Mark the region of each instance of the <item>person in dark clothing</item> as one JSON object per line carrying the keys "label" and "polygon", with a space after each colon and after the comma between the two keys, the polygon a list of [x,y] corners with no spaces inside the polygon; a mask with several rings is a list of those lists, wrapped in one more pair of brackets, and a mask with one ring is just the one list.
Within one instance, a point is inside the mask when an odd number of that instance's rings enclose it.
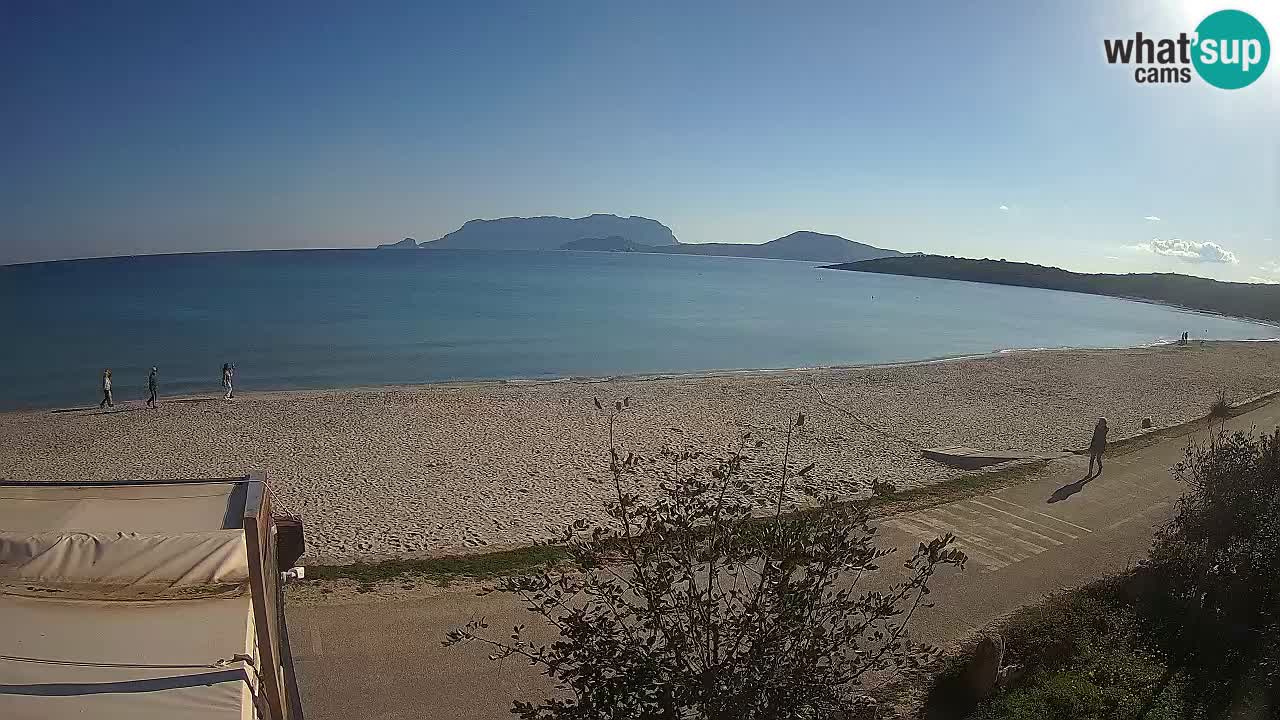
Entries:
{"label": "person in dark clothing", "polygon": [[101,408],[105,406],[110,407],[114,407],[112,396],[112,373],[110,369],[104,369],[101,378],[101,386],[103,394],[103,398],[100,403],[99,407]]}
{"label": "person in dark clothing", "polygon": [[148,390],[149,394],[147,402],[147,406],[154,408],[157,406],[157,368],[153,366],[150,371],[148,378]]}
{"label": "person in dark clothing", "polygon": [[1094,464],[1097,463],[1097,475],[1100,476],[1102,472],[1103,462],[1103,457],[1106,447],[1106,441],[1108,430],[1107,422],[1105,418],[1100,418],[1096,424],[1090,444],[1089,448],[1090,456],[1089,473],[1087,477],[1095,477],[1094,470]]}
{"label": "person in dark clothing", "polygon": [[224,400],[232,400],[233,390],[234,365],[225,362],[222,369],[222,385],[226,390]]}

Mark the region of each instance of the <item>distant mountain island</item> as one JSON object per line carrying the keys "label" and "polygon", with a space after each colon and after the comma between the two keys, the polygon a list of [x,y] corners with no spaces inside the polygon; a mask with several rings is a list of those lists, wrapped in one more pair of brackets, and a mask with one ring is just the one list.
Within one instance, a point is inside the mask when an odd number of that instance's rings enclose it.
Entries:
{"label": "distant mountain island", "polygon": [[539,217],[468,221],[460,228],[436,240],[420,243],[409,237],[395,243],[379,245],[378,249],[417,249],[546,250],[636,252],[744,257],[838,263],[904,255],[899,251],[879,248],[832,235],[808,231],[799,231],[762,244],[717,243],[697,244],[680,243],[670,228],[655,220],[636,216],[622,217],[606,214],[596,214],[581,218]]}
{"label": "distant mountain island", "polygon": [[1034,264],[985,259],[981,260],[933,255],[913,255],[831,265],[829,269],[947,279],[1059,290],[1158,302],[1193,309],[1280,323],[1280,285],[1266,285],[1220,281],[1172,273],[1112,274],[1085,274]]}
{"label": "distant mountain island", "polygon": [[420,247],[427,249],[548,250],[557,249],[567,242],[584,238],[619,236],[636,243],[650,245],[677,245],[678,241],[670,228],[655,220],[638,216],[624,217],[608,214],[594,214],[583,218],[543,217],[520,218],[513,217],[490,220],[470,220],[458,229],[436,240],[422,243]]}

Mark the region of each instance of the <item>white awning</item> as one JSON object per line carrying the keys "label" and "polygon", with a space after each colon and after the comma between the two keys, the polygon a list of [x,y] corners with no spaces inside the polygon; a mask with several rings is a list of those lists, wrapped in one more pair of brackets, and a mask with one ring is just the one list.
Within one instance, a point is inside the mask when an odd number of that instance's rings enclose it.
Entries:
{"label": "white awning", "polygon": [[249,597],[205,600],[130,602],[73,601],[0,595],[0,616],[4,621],[4,632],[0,634],[0,716],[8,720],[58,720],[64,718],[94,718],[98,720],[246,720],[256,717],[254,699],[258,684],[255,668],[255,647]]}
{"label": "white awning", "polygon": [[249,577],[247,553],[243,531],[221,530],[178,534],[96,533],[64,530],[40,533],[0,532],[0,588],[9,586],[9,592],[64,592],[85,599],[192,597],[204,594],[239,593],[246,589]]}
{"label": "white awning", "polygon": [[244,484],[230,481],[204,481],[167,484],[107,485],[0,485],[0,530],[9,531],[41,532],[62,529],[85,531],[127,531],[141,533],[180,533],[237,528],[241,527],[244,507]]}
{"label": "white awning", "polygon": [[260,717],[258,659],[246,535],[242,528],[246,507],[246,483],[232,480],[147,484],[0,484],[0,720],[250,720]]}

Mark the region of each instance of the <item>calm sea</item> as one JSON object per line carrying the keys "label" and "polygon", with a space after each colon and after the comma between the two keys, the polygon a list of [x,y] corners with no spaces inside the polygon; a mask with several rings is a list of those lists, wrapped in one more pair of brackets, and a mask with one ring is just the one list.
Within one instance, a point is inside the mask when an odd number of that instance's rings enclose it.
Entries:
{"label": "calm sea", "polygon": [[1114,299],[1061,292],[826,270],[807,263],[707,257],[609,253],[345,250],[256,252],[104,259],[0,267],[0,408],[96,405],[101,368],[113,368],[117,400],[142,398],[148,367],[158,365],[162,394],[217,392],[222,362],[236,363],[238,389],[322,388],[474,379],[519,378],[877,363],[989,352],[1007,348],[1131,346],[1176,338],[1186,329],[1196,337],[1243,339],[1280,337],[1279,328]]}

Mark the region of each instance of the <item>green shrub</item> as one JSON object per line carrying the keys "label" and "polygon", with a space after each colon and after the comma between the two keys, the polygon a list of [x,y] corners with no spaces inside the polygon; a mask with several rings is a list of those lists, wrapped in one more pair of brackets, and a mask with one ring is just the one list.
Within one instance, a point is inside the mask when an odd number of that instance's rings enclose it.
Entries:
{"label": "green shrub", "polygon": [[1018,664],[1030,675],[1056,670],[1067,666],[1099,644],[1102,638],[1116,638],[1120,635],[1129,636],[1134,623],[1134,614],[1119,598],[1113,582],[1107,581],[1067,594],[1053,597],[1037,605],[1022,609],[1005,623],[1000,631],[1006,642],[1006,664]]}
{"label": "green shrub", "polygon": [[[1005,641],[1004,664],[1019,667],[1023,685],[1051,677],[1059,671],[1081,665],[1083,659],[1108,643],[1128,644],[1135,633],[1136,615],[1123,599],[1128,575],[1096,582],[1077,590],[1049,597],[1037,605],[1021,608],[995,629]],[[966,718],[978,704],[965,678],[967,661],[953,661],[937,675],[925,701],[925,716],[931,718]]]}
{"label": "green shrub", "polygon": [[1071,668],[1036,675],[1023,685],[998,696],[978,709],[971,717],[977,720],[1138,720],[1181,720],[1184,716],[1186,685],[1179,678],[1165,684],[1166,665],[1160,658],[1109,646],[1093,652]]}
{"label": "green shrub", "polygon": [[979,720],[1087,720],[1104,718],[1105,703],[1102,691],[1091,681],[1078,672],[1057,672],[1038,678],[1027,686],[1001,695],[988,705],[978,710],[973,717]]}
{"label": "green shrub", "polygon": [[1196,698],[1214,718],[1232,716],[1244,698],[1254,696],[1273,707],[1280,706],[1280,436],[1217,432],[1205,446],[1191,446],[1173,472],[1187,487],[1170,522],[1158,531],[1148,559],[1141,566],[1159,583],[1143,597],[1142,607],[1150,632],[1196,683]]}

